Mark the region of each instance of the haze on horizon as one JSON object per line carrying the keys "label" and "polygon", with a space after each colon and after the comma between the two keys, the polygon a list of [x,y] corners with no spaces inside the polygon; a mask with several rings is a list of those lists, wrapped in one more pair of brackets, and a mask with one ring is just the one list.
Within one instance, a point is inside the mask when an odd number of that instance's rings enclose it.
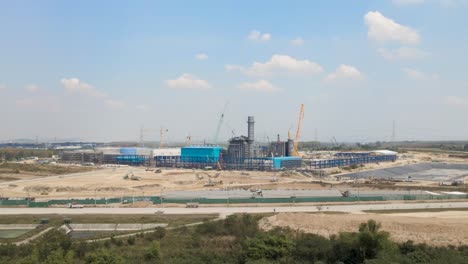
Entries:
{"label": "haze on horizon", "polygon": [[255,116],[257,138],[274,140],[278,133],[285,139],[288,130],[295,131],[300,104],[305,103],[305,113],[301,140],[314,140],[316,133],[319,141],[329,141],[334,136],[339,141],[364,141],[391,140],[393,119],[396,123],[396,140],[468,140],[468,123],[463,121],[468,111],[468,35],[466,31],[468,4],[465,0],[296,1],[292,3],[276,1],[128,1],[31,1],[1,1],[0,6],[0,99],[1,113],[0,140],[24,138],[73,138],[101,141],[138,140],[141,127],[155,130],[145,136],[146,140],[158,140],[160,127],[168,128],[167,141],[182,142],[188,134],[196,141],[212,140],[224,105],[229,102],[219,140],[226,140],[233,135],[246,134],[247,115]]}

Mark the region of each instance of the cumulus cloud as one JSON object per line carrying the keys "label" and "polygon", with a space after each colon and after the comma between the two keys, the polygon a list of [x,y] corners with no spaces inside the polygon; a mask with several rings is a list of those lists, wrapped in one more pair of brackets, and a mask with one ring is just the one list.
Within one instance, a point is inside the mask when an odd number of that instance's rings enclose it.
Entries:
{"label": "cumulus cloud", "polygon": [[467,106],[468,104],[468,100],[467,100],[464,98],[457,96],[447,96],[445,99],[445,103],[452,106]]}
{"label": "cumulus cloud", "polygon": [[247,91],[269,92],[274,92],[279,90],[280,89],[269,82],[265,80],[259,80],[259,81],[251,83],[244,83],[239,85],[238,87],[240,90]]}
{"label": "cumulus cloud", "polygon": [[248,39],[254,41],[261,42],[265,42],[271,40],[271,36],[272,37],[270,33],[261,33],[260,31],[256,30],[252,30],[248,36]]}
{"label": "cumulus cloud", "polygon": [[209,89],[212,87],[210,83],[205,80],[201,79],[194,75],[186,73],[183,73],[179,78],[166,81],[166,85],[171,88],[176,89],[189,89],[204,90]]}
{"label": "cumulus cloud", "polygon": [[438,75],[436,74],[429,74],[416,69],[408,68],[402,68],[401,70],[410,78],[416,80],[436,80],[438,79]]}
{"label": "cumulus cloud", "polygon": [[204,53],[198,53],[200,54],[196,54],[195,57],[197,60],[204,60],[208,59],[208,55]]}
{"label": "cumulus cloud", "polygon": [[304,44],[304,40],[300,37],[296,38],[291,41],[291,45],[298,47],[298,46],[302,46]]}
{"label": "cumulus cloud", "polygon": [[30,84],[26,86],[25,85],[25,90],[32,93],[38,92],[40,89],[40,87],[34,84]]}
{"label": "cumulus cloud", "polygon": [[328,75],[325,79],[326,81],[331,82],[332,82],[345,79],[357,80],[362,79],[364,78],[363,74],[355,67],[354,66],[342,64],[333,72]]}
{"label": "cumulus cloud", "polygon": [[77,78],[63,78],[65,79],[61,79],[61,82],[67,92],[72,93],[76,93],[98,98],[102,98],[106,97],[106,94],[96,89],[96,88],[89,84],[81,81]]}
{"label": "cumulus cloud", "polygon": [[392,0],[392,2],[396,5],[402,6],[409,5],[419,5],[425,3],[425,0]]}
{"label": "cumulus cloud", "polygon": [[391,50],[384,48],[380,48],[377,50],[382,57],[388,60],[410,60],[421,59],[427,57],[427,53],[416,48],[406,47],[400,47],[400,48],[392,50]]}
{"label": "cumulus cloud", "polygon": [[419,43],[421,39],[419,33],[415,30],[407,26],[402,25],[384,16],[378,11],[373,12],[371,11],[366,14],[364,18],[366,24],[368,28],[368,37],[373,40],[381,43],[388,42],[398,42],[402,44],[415,44]]}
{"label": "cumulus cloud", "polygon": [[255,62],[248,68],[243,67],[238,65],[226,65],[225,68],[228,71],[239,71],[245,74],[255,76],[265,76],[275,74],[286,74],[290,73],[301,74],[317,74],[323,72],[322,66],[312,61],[306,60],[299,60],[291,57],[287,55],[281,55],[275,54],[267,61],[263,63],[259,62]]}
{"label": "cumulus cloud", "polygon": [[25,98],[19,99],[15,101],[15,104],[17,108],[23,109],[36,110],[50,112],[59,112],[61,108],[60,105],[60,98],[55,96],[39,96],[41,97]]}

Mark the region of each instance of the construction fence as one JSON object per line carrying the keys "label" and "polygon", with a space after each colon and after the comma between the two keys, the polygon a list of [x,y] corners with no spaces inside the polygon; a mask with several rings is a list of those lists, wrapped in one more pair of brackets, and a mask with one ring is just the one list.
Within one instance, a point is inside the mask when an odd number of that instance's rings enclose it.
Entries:
{"label": "construction fence", "polygon": [[69,203],[89,206],[93,206],[111,204],[129,204],[142,201],[152,202],[154,204],[184,204],[188,203],[211,204],[236,204],[263,203],[267,204],[276,203],[287,203],[291,204],[298,203],[314,203],[337,202],[355,202],[364,201],[368,202],[375,201],[396,201],[439,200],[462,199],[468,199],[468,195],[431,195],[403,195],[381,196],[368,196],[336,197],[297,197],[267,198],[262,197],[242,198],[192,198],[188,197],[184,198],[166,198],[158,196],[142,196],[95,199],[61,199],[45,201],[17,200],[0,200],[0,206],[43,207],[49,207],[64,206]]}

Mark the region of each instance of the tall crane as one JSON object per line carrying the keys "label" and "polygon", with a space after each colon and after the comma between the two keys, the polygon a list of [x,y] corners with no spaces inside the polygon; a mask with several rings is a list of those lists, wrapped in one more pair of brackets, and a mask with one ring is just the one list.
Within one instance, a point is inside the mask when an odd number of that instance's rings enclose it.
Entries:
{"label": "tall crane", "polygon": [[301,129],[304,116],[304,104],[301,104],[300,109],[299,117],[297,127],[296,133],[294,141],[294,145],[293,154],[295,156],[299,156],[298,151],[298,145],[300,137]]}
{"label": "tall crane", "polygon": [[169,131],[167,130],[169,129],[164,129],[162,126],[160,129],[160,134],[159,147],[160,149],[163,148],[163,143],[164,133]]}
{"label": "tall crane", "polygon": [[218,139],[222,124],[224,120],[224,116],[229,102],[226,102],[225,106],[224,107],[223,112],[221,114],[217,127],[215,135],[213,142],[213,144],[216,144],[218,141]]}

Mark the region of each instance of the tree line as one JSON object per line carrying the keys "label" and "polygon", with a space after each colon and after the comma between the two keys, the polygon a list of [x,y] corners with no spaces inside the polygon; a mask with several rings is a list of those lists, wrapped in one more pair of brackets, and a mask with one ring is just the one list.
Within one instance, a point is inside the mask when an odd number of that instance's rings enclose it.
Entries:
{"label": "tree line", "polygon": [[381,230],[380,224],[372,220],[362,224],[353,232],[345,232],[326,238],[318,235],[305,233],[285,228],[278,228],[268,231],[259,230],[258,223],[260,216],[244,214],[231,216],[221,221],[210,221],[194,227],[182,227],[168,231],[160,227],[150,233],[140,234],[126,238],[112,238],[106,241],[89,243],[82,241],[72,240],[62,232],[55,230],[49,232],[34,242],[26,245],[16,246],[10,244],[0,246],[0,263],[19,263],[26,264],[35,263],[56,264],[93,263],[97,264],[116,263],[233,263],[309,263],[313,264],[326,263],[346,264],[363,263],[369,264],[388,263],[468,263],[468,246],[435,247],[411,242],[399,243],[391,241],[388,233]]}

